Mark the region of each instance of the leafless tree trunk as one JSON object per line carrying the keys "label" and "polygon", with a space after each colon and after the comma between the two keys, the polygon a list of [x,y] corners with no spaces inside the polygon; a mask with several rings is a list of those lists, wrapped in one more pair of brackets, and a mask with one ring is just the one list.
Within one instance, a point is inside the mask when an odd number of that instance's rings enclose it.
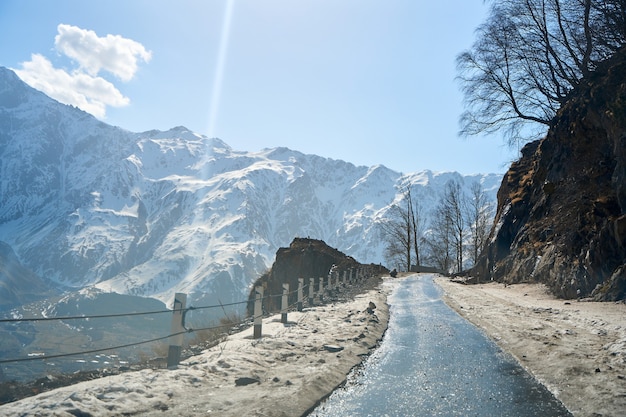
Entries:
{"label": "leafless tree trunk", "polygon": [[410,205],[410,209],[412,226],[414,254],[415,254],[415,266],[421,266],[420,253],[420,248],[422,237],[423,231],[421,213],[421,206],[418,200],[412,197],[409,188],[407,198]]}

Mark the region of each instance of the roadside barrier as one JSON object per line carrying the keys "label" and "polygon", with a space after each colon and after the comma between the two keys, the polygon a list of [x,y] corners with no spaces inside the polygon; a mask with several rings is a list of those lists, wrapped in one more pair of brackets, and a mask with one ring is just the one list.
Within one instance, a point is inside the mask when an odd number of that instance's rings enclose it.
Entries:
{"label": "roadside barrier", "polygon": [[[0,319],[0,324],[9,323],[84,320],[107,318],[114,318],[171,313],[171,329],[168,335],[126,344],[76,352],[48,355],[40,355],[9,359],[0,359],[0,365],[5,364],[30,361],[55,359],[117,350],[152,343],[169,339],[169,344],[167,360],[167,368],[175,368],[179,364],[182,352],[185,334],[209,330],[218,330],[232,328],[232,324],[219,325],[200,328],[187,328],[185,320],[187,314],[195,310],[211,309],[248,304],[249,300],[223,304],[194,307],[187,307],[187,293],[175,293],[173,308],[155,311],[120,313],[110,314],[55,317],[40,317]],[[308,294],[307,303],[310,308],[318,304],[329,301],[343,289],[358,285],[374,274],[373,268],[367,266],[362,268],[346,270],[341,272],[331,270],[326,277],[318,277],[318,291],[315,291],[315,278],[309,278],[309,285],[304,285],[305,279],[299,277],[297,289],[290,291],[289,284],[282,284],[282,294],[265,295],[263,286],[255,286],[254,312],[252,316],[245,319],[241,323],[253,323],[253,338],[258,339],[262,337],[262,323],[264,318],[268,318],[276,312],[265,312],[263,301],[276,297],[281,297],[281,323],[288,323],[288,312],[294,310],[303,311],[305,290]],[[292,294],[297,294],[296,301],[291,304],[287,303]]]}

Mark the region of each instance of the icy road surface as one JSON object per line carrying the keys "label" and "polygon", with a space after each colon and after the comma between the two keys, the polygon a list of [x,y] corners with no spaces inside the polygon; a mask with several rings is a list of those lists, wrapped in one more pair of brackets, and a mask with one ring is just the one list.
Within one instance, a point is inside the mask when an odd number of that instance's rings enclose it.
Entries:
{"label": "icy road surface", "polygon": [[389,327],[381,345],[363,365],[351,374],[345,387],[336,391],[309,416],[317,417],[364,416],[549,416],[571,416],[567,409],[542,385],[531,376],[479,330],[447,306],[441,299],[442,292],[430,275],[415,275],[386,284],[394,286],[389,302],[391,310]]}

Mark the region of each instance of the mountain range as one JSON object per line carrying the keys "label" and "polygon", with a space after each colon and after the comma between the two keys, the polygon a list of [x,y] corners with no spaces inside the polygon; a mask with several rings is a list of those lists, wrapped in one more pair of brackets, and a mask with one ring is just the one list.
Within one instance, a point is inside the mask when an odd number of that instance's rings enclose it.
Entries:
{"label": "mountain range", "polygon": [[495,174],[462,175],[455,172],[440,173],[424,170],[404,175],[381,165],[366,167],[283,148],[265,149],[254,152],[234,150],[220,139],[203,136],[183,127],[137,133],[111,126],[74,107],[61,104],[26,85],[10,69],[0,68],[0,287],[0,308],[10,308],[53,293],[93,291],[154,298],[169,303],[176,292],[186,292],[195,303],[233,302],[245,299],[251,283],[270,267],[277,249],[288,245],[296,237],[318,238],[363,263],[385,263],[383,242],[377,224],[390,214],[390,208],[403,198],[403,191],[408,185],[417,198],[427,218],[450,179],[458,182],[466,191],[476,181],[481,183],[489,201],[494,201],[502,176]]}

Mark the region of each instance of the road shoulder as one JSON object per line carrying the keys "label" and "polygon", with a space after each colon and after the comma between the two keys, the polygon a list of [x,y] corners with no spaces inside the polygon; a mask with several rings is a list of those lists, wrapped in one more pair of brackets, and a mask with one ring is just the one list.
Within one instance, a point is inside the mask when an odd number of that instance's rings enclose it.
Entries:
{"label": "road shoulder", "polygon": [[626,307],[625,303],[604,303],[556,299],[548,293],[547,288],[540,284],[521,284],[505,286],[498,283],[467,285],[452,282],[446,277],[437,277],[434,281],[444,289],[444,301],[461,315],[480,328],[504,350],[513,355],[524,368],[542,383],[576,416],[619,416],[626,408]]}

